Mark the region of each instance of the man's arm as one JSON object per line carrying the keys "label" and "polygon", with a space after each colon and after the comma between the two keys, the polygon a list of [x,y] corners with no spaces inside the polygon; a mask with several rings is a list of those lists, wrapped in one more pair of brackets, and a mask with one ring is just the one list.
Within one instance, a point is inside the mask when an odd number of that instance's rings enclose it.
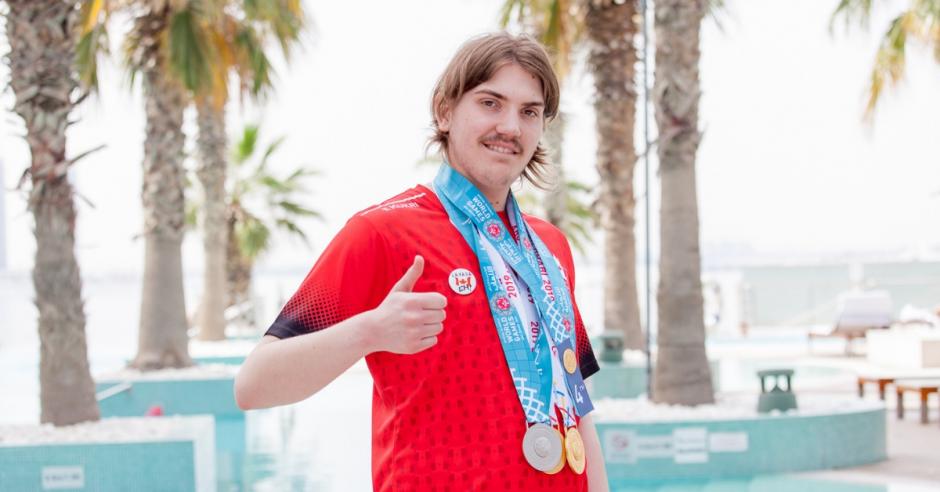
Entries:
{"label": "man's arm", "polygon": [[589,414],[580,420],[579,427],[585,446],[586,470],[590,492],[609,492],[609,488],[604,459],[597,432],[591,415]]}
{"label": "man's arm", "polygon": [[366,317],[359,314],[329,328],[304,335],[282,339],[267,334],[246,359],[235,380],[235,398],[239,407],[244,410],[263,408],[293,403],[311,396],[328,384],[368,353],[364,333],[368,328],[369,323]]}
{"label": "man's arm", "polygon": [[379,350],[403,354],[417,353],[437,344],[437,335],[442,331],[445,316],[446,297],[436,292],[414,293],[412,288],[423,271],[424,259],[417,255],[413,264],[393,287],[381,304],[374,309],[349,318],[326,329],[282,340],[268,334],[249,355],[235,378],[235,396],[238,406],[244,410],[262,408],[293,403],[309,397],[327,385],[365,355]]}

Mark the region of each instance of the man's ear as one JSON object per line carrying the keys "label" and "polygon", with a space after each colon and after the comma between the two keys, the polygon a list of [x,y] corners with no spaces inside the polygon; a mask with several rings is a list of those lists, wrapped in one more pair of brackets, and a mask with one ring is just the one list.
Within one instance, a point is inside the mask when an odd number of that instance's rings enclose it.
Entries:
{"label": "man's ear", "polygon": [[438,129],[443,132],[449,132],[450,125],[452,112],[451,112],[449,104],[442,102],[438,107],[437,114],[436,116]]}

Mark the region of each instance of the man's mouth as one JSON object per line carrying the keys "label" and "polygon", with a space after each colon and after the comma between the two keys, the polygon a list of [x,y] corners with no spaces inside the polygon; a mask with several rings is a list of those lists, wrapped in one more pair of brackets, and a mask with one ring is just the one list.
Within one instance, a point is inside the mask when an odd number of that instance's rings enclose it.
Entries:
{"label": "man's mouth", "polygon": [[508,143],[496,142],[491,141],[489,142],[483,142],[483,145],[488,149],[495,152],[508,155],[515,155],[519,153],[516,146]]}

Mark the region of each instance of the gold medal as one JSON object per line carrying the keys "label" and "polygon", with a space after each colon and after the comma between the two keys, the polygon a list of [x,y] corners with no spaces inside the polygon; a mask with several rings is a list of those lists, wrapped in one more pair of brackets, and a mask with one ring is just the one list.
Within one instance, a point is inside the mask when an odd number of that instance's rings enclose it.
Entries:
{"label": "gold medal", "polygon": [[584,445],[581,435],[577,428],[573,426],[566,429],[565,444],[567,462],[570,468],[577,474],[581,474],[584,472],[586,463]]}
{"label": "gold medal", "polygon": [[570,349],[566,349],[563,355],[563,362],[565,370],[570,374],[574,374],[577,367],[577,362],[575,354],[573,350],[569,348]]}
{"label": "gold medal", "polygon": [[522,445],[525,458],[532,467],[547,474],[554,474],[561,470],[565,463],[565,449],[562,436],[555,428],[543,423],[538,423],[528,428],[524,437]]}

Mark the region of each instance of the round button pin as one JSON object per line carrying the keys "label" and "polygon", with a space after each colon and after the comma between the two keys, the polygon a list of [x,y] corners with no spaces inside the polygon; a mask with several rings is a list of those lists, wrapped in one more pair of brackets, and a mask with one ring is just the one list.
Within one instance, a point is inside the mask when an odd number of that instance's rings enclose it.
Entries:
{"label": "round button pin", "polygon": [[477,285],[477,281],[474,274],[468,270],[463,268],[459,268],[452,271],[449,276],[449,285],[454,292],[461,295],[468,295],[474,292]]}

